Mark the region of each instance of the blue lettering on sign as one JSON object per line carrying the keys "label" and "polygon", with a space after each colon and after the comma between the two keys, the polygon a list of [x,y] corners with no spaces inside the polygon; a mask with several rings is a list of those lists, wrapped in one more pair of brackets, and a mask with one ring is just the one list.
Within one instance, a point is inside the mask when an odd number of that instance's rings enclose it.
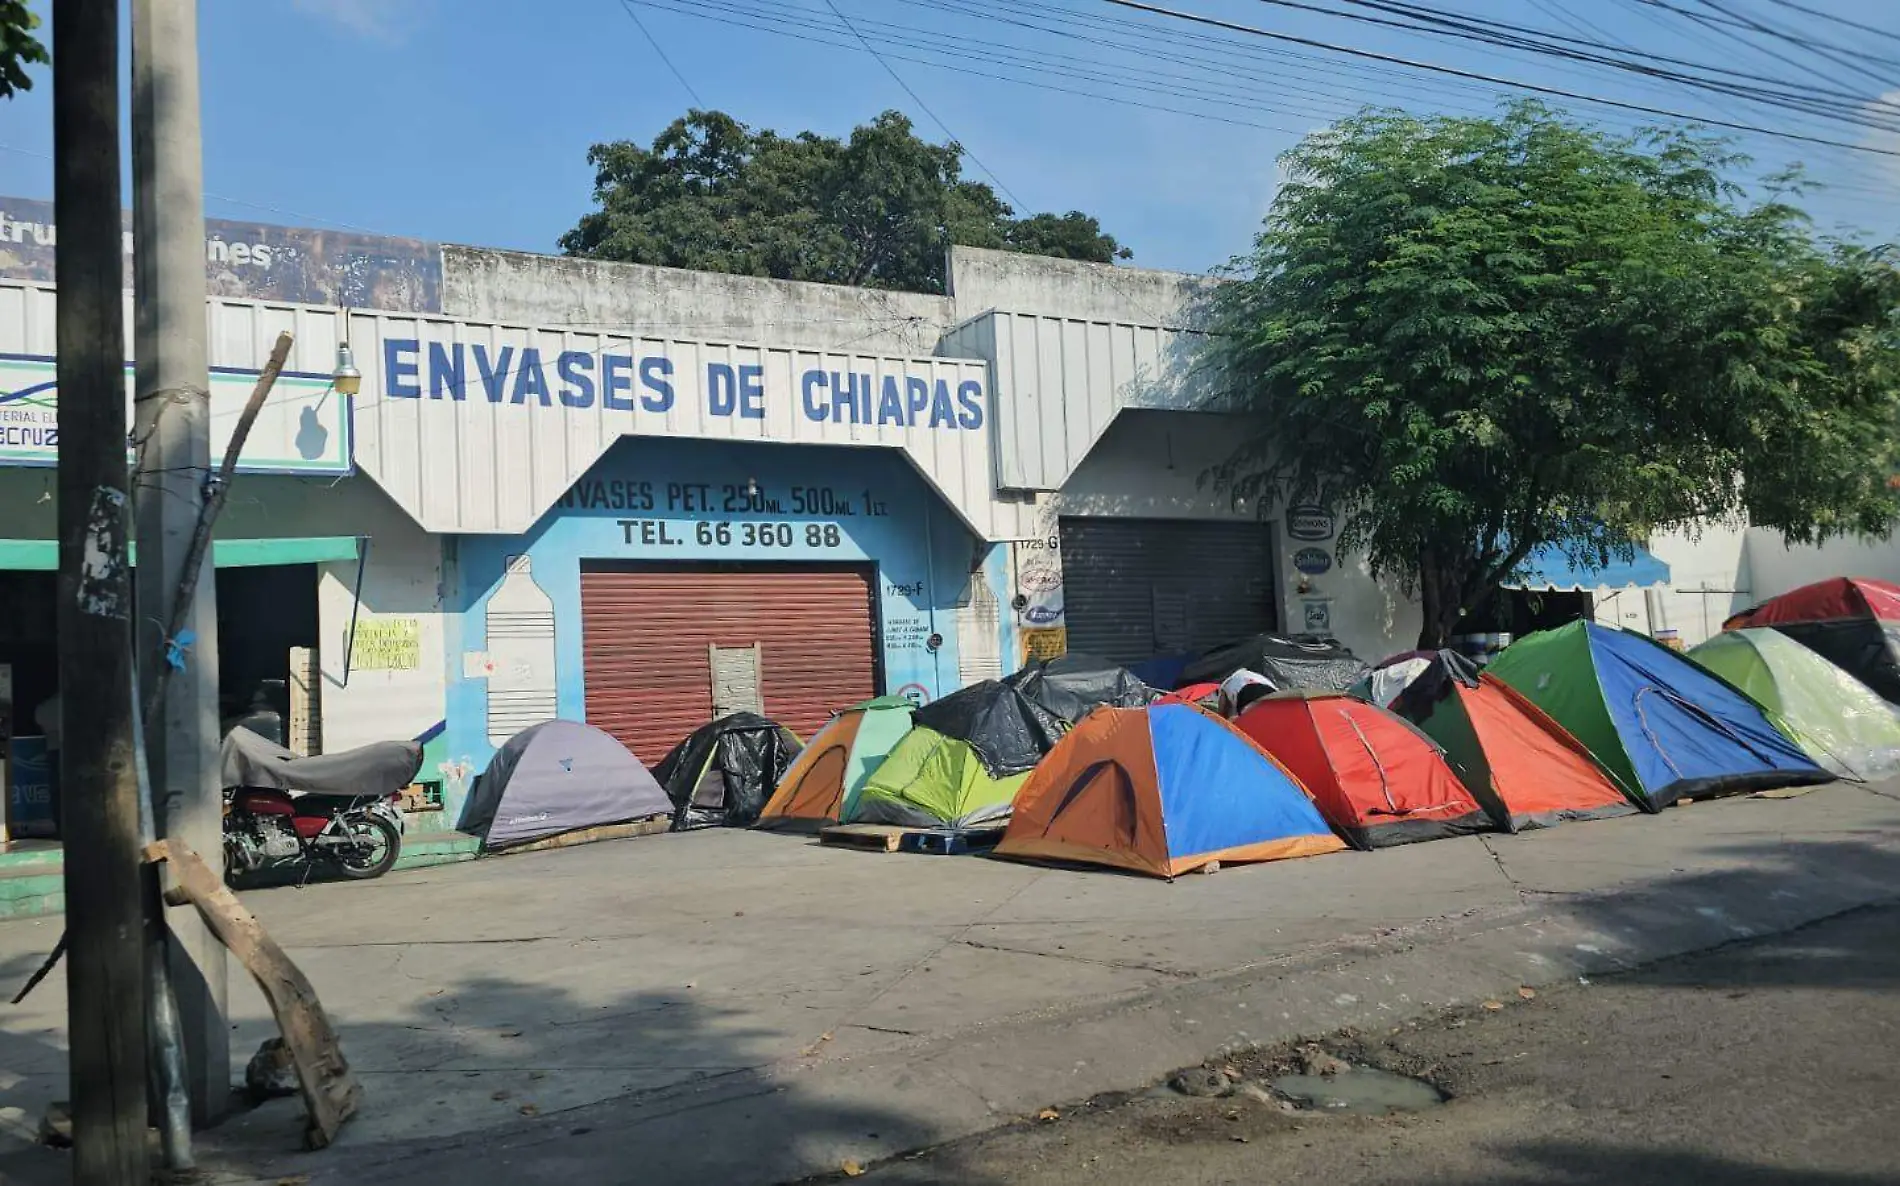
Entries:
{"label": "blue lettering on sign", "polygon": [[828,416],[828,404],[823,393],[827,378],[826,373],[817,369],[805,373],[801,380],[801,398],[803,410],[807,419],[816,422],[823,422]]}
{"label": "blue lettering on sign", "polygon": [[533,396],[540,406],[551,406],[550,394],[539,349],[531,347],[522,349],[516,371],[516,377],[511,402],[518,405],[526,403],[529,397]]}
{"label": "blue lettering on sign", "polygon": [[511,370],[514,346],[502,346],[498,355],[492,361],[486,347],[476,343],[472,348],[475,366],[489,402],[499,404],[505,399],[507,379]]}
{"label": "blue lettering on sign", "polygon": [[[382,348],[383,392],[387,398],[465,401],[476,383],[489,404],[663,414],[672,411],[678,402],[675,361],[667,356],[570,350],[544,355],[538,347],[386,337]],[[798,373],[798,408],[807,422],[969,431],[981,429],[986,422],[984,383],[973,379],[946,379],[910,373],[878,374],[813,368]],[[764,365],[711,362],[704,373],[706,410],[712,416],[764,421],[770,398]]]}
{"label": "blue lettering on sign", "polygon": [[750,419],[765,419],[763,403],[764,391],[763,367],[755,365],[746,365],[738,368],[738,411],[741,418]]}
{"label": "blue lettering on sign", "polygon": [[385,380],[384,390],[387,396],[394,398],[421,398],[421,388],[418,380],[419,370],[419,341],[412,339],[391,339],[384,340]]}
{"label": "blue lettering on sign", "polygon": [[714,416],[725,417],[733,415],[737,405],[736,379],[732,367],[719,363],[709,363],[707,367],[707,391],[708,413]]}
{"label": "blue lettering on sign", "polygon": [[647,389],[640,399],[646,410],[658,413],[670,410],[676,397],[670,380],[674,370],[672,360],[661,356],[653,356],[641,360],[640,371],[642,385]]}
{"label": "blue lettering on sign", "polygon": [[430,398],[441,399],[446,395],[453,400],[461,401],[465,394],[465,366],[464,347],[462,343],[430,342],[428,356],[428,387]]}
{"label": "blue lettering on sign", "polygon": [[602,406],[608,410],[631,412],[636,409],[631,395],[632,385],[632,358],[625,356],[608,354],[602,357],[600,382]]}
{"label": "blue lettering on sign", "polygon": [[568,351],[561,354],[557,361],[557,371],[563,384],[558,396],[564,406],[575,408],[587,408],[593,405],[595,389],[592,371],[594,364],[594,355],[584,351]]}

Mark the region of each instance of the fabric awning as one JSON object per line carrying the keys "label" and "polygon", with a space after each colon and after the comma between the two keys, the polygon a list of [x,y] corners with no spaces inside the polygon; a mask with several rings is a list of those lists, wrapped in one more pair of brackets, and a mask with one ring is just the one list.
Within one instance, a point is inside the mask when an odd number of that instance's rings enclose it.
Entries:
{"label": "fabric awning", "polygon": [[[223,568],[303,564],[355,560],[359,555],[359,536],[334,537],[290,537],[247,539],[215,539],[211,542],[214,567]],[[0,539],[0,570],[23,571],[53,571],[57,569],[58,551],[57,541],[40,540]],[[132,559],[136,563],[135,547]]]}
{"label": "fabric awning", "polygon": [[1601,568],[1575,565],[1557,545],[1545,544],[1534,550],[1522,567],[1520,580],[1503,582],[1503,587],[1535,591],[1570,591],[1602,588],[1648,587],[1668,583],[1672,577],[1669,565],[1655,557],[1641,545],[1635,546],[1633,557],[1626,561],[1613,556],[1608,565]]}

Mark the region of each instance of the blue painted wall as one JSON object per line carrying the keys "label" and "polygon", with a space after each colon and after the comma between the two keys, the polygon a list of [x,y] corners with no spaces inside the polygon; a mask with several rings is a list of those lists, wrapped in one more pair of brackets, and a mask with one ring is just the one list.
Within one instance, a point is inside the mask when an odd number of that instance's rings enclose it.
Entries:
{"label": "blue painted wall", "polygon": [[[876,567],[885,691],[936,699],[960,686],[955,606],[978,561],[993,589],[1002,583],[1001,549],[980,544],[900,455],[883,449],[628,438],[617,445],[524,537],[462,536],[445,547],[446,580],[454,610],[447,620],[447,752],[480,772],[494,752],[486,733],[488,681],[465,673],[464,655],[489,650],[487,604],[501,585],[508,556],[529,555],[534,581],[554,603],[557,710],[562,718],[585,719],[579,571],[590,560],[771,563],[869,563]],[[944,640],[934,653],[925,644],[934,632]]]}

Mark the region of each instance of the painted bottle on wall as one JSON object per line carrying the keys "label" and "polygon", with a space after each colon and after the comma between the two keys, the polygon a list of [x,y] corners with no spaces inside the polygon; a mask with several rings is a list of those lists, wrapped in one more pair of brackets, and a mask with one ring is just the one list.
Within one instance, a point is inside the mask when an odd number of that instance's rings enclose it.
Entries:
{"label": "painted bottle on wall", "polygon": [[487,604],[487,648],[492,664],[487,697],[487,736],[498,748],[519,731],[557,716],[557,696],[554,607],[551,597],[534,581],[530,556],[518,555],[507,558],[504,579]]}

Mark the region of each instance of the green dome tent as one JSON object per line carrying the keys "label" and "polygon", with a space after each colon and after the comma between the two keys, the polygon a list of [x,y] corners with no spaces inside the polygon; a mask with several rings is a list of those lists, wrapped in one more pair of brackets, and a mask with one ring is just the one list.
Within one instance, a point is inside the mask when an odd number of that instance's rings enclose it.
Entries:
{"label": "green dome tent", "polygon": [[1900,711],[1840,666],[1775,629],[1763,627],[1724,631],[1687,652],[1689,658],[1748,694],[1768,711],[1771,722],[1820,764],[1840,776],[1862,780],[1885,776],[1900,768]]}
{"label": "green dome tent", "polygon": [[905,735],[866,782],[856,802],[851,822],[893,824],[902,826],[967,828],[1007,820],[1017,791],[1028,778],[1029,771],[997,779],[991,776],[971,744],[920,725]]}

